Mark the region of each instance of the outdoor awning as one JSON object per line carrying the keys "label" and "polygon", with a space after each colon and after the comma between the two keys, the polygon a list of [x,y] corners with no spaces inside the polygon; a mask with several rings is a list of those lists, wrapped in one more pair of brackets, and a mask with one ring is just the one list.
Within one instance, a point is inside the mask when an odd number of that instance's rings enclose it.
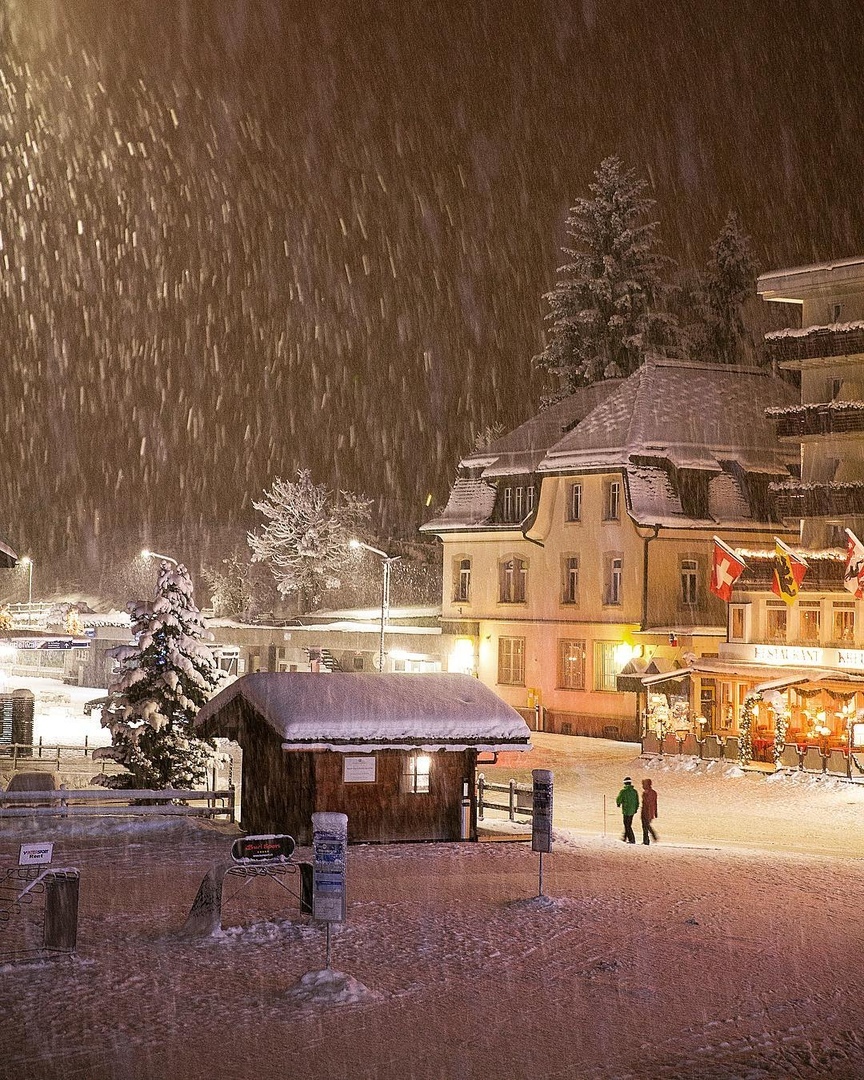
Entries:
{"label": "outdoor awning", "polygon": [[792,671],[788,668],[780,668],[740,661],[728,661],[712,658],[697,658],[688,667],[654,675],[647,675],[642,678],[643,685],[647,687],[692,675],[697,675],[707,678],[750,679],[758,683],[754,690],[777,689],[814,682],[824,683],[830,680],[864,684],[864,676],[837,669],[815,669]]}

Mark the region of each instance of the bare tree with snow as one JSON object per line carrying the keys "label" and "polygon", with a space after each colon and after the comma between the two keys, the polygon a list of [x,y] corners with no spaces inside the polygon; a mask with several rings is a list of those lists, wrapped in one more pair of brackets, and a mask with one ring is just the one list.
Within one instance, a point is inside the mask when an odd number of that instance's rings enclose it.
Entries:
{"label": "bare tree with snow", "polygon": [[111,756],[128,769],[130,775],[122,778],[123,785],[144,788],[192,788],[204,779],[208,760],[212,757],[214,744],[195,736],[192,723],[199,710],[220,686],[224,677],[204,640],[210,636],[193,598],[192,582],[185,567],[161,563],[155,599],[149,602],[138,601],[129,605],[136,644],[115,649],[112,653],[121,669],[108,688],[108,701],[102,711],[101,723],[110,730],[112,738]]}
{"label": "bare tree with snow", "polygon": [[593,197],[579,199],[567,217],[567,232],[574,246],[562,248],[569,261],[558,270],[559,282],[546,296],[551,308],[547,318],[551,325],[548,345],[534,360],[557,381],[557,390],[546,403],[568,394],[580,385],[632,374],[649,354],[676,343],[676,319],[661,307],[667,289],[661,274],[672,261],[658,252],[657,222],[647,220],[655,201],[644,196],[645,182],[613,156],[601,162],[589,187]]}
{"label": "bare tree with snow", "polygon": [[339,588],[341,575],[349,565],[349,541],[369,522],[371,501],[341,490],[336,497],[323,486],[314,484],[309,470],[299,470],[295,482],[276,479],[261,501],[252,504],[269,522],[261,532],[247,534],[253,561],[270,565],[281,595],[296,594],[301,612],[308,611],[326,589]]}

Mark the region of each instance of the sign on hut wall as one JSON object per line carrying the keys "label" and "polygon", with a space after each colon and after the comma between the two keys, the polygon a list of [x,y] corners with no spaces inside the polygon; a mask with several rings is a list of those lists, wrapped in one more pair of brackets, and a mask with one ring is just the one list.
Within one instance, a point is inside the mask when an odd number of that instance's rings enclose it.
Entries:
{"label": "sign on hut wall", "polygon": [[376,758],[374,753],[360,756],[345,756],[343,763],[343,783],[374,783],[376,779]]}

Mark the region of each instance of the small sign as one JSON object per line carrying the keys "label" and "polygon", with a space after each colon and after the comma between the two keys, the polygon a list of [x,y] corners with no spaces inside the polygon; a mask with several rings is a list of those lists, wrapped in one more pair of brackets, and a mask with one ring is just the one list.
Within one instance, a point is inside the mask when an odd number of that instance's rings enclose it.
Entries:
{"label": "small sign", "polygon": [[376,779],[376,758],[374,754],[359,756],[345,756],[343,764],[343,783],[374,783]]}
{"label": "small sign", "polygon": [[343,922],[346,917],[346,881],[347,815],[339,813],[316,813],[312,815],[313,829],[313,918],[328,922]]}
{"label": "small sign", "polygon": [[532,771],[533,791],[532,850],[544,853],[552,852],[553,773],[548,770],[537,769]]}
{"label": "small sign", "polygon": [[283,862],[290,859],[295,849],[295,840],[288,834],[264,834],[246,836],[233,841],[231,853],[234,861],[240,863],[256,863]]}
{"label": "small sign", "polygon": [[21,843],[19,849],[18,866],[50,865],[53,855],[53,842]]}

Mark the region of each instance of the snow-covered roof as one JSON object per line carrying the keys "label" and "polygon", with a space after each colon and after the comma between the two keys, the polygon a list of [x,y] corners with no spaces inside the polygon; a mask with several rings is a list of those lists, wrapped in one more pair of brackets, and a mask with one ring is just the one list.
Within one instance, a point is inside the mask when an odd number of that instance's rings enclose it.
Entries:
{"label": "snow-covered roof", "polygon": [[18,556],[11,547],[0,539],[0,567],[5,568],[10,568],[14,566],[18,560]]}
{"label": "snow-covered roof", "polygon": [[[463,467],[479,472],[479,478],[457,480],[444,513],[422,527],[425,532],[484,527],[493,523],[495,489],[484,481],[524,473],[565,475],[598,470],[623,471],[627,474],[631,516],[640,524],[728,526],[766,521],[766,507],[750,502],[756,487],[745,482],[747,475],[778,479],[789,478],[789,467],[798,464],[799,448],[779,441],[773,424],[766,419],[765,408],[785,408],[799,403],[796,389],[767,370],[651,357],[627,380],[612,380],[585,389],[540,414],[477,455],[463,460]],[[708,516],[699,522],[684,514],[676,475],[684,470],[708,474]],[[482,490],[482,501],[473,497]]]}
{"label": "snow-covered roof", "polygon": [[520,715],[478,680],[468,675],[435,673],[413,674],[314,673],[304,672],[256,673],[243,676],[204,705],[197,716],[195,726],[219,734],[221,713],[239,699],[252,707],[283,740],[284,749],[327,749],[345,752],[378,749],[462,750],[470,748],[486,751],[530,749],[530,730]]}

